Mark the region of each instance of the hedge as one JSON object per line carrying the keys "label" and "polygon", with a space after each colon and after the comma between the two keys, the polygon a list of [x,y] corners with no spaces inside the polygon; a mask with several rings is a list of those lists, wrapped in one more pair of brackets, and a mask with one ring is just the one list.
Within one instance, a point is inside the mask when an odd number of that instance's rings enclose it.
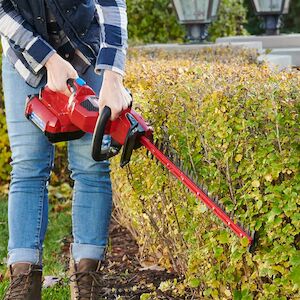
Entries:
{"label": "hedge", "polygon": [[133,92],[137,108],[154,128],[155,136],[167,148],[169,144],[176,149],[185,165],[213,194],[218,196],[228,212],[233,212],[234,216],[259,234],[258,245],[253,255],[248,252],[245,243],[223,227],[221,223],[180,184],[158,164],[147,157],[145,148],[135,152],[129,166],[120,170],[117,159],[113,163],[113,174],[116,211],[121,221],[129,227],[140,244],[141,258],[185,275],[185,284],[168,283],[166,288],[173,289],[174,295],[183,292],[185,286],[192,288],[199,299],[300,299],[300,205],[299,144],[300,76],[298,72],[282,73],[271,72],[266,66],[253,63],[252,55],[238,55],[234,50],[222,49],[216,50],[210,49],[204,53],[195,53],[183,56],[160,53],[133,53],[128,63],[127,84]]}
{"label": "hedge", "polygon": [[[245,243],[230,232],[179,183],[158,164],[146,155],[145,149],[135,150],[130,165],[122,169],[118,167],[119,156],[112,161],[113,174],[115,212],[120,222],[129,228],[136,238],[140,246],[140,259],[149,261],[184,275],[185,282],[166,282],[160,288],[173,290],[174,295],[184,298],[187,286],[191,289],[195,298],[204,299],[299,299],[300,295],[300,207],[299,143],[300,77],[298,72],[272,72],[265,66],[255,64],[256,53],[232,48],[206,48],[200,52],[176,53],[130,51],[127,67],[126,85],[133,91],[135,107],[154,127],[155,137],[176,149],[186,167],[218,197],[228,212],[234,212],[234,216],[259,234],[258,245],[254,254],[248,253]],[[6,182],[8,147],[5,128],[1,125],[1,187]],[[57,169],[54,173],[54,183],[64,182],[67,178],[59,172],[60,168],[67,168],[63,143],[58,149]],[[64,183],[61,190],[70,192]],[[1,124],[5,123],[1,113]],[[59,197],[61,192],[54,190]]]}
{"label": "hedge", "polygon": [[[9,175],[11,168],[9,164],[11,153],[10,154],[9,143],[7,133],[5,115],[4,110],[4,106],[2,89],[1,87],[0,92],[0,145],[1,152],[0,159],[0,193],[6,191],[7,189],[7,183],[9,179]],[[2,87],[2,77],[0,73],[0,86]],[[2,62],[1,55],[0,58],[0,67],[1,69]],[[1,51],[1,46],[0,48],[0,53]]]}

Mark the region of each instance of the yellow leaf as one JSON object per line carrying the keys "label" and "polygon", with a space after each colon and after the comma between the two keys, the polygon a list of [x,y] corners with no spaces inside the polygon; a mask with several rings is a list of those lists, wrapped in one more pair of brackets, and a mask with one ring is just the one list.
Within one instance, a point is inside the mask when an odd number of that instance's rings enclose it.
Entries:
{"label": "yellow leaf", "polygon": [[237,162],[240,162],[241,161],[243,156],[241,154],[237,154],[235,158],[236,163]]}
{"label": "yellow leaf", "polygon": [[182,68],[178,68],[178,73],[180,74],[184,73],[184,69]]}
{"label": "yellow leaf", "polygon": [[231,294],[231,291],[227,289],[224,291],[224,292],[227,297],[233,296]]}
{"label": "yellow leaf", "polygon": [[226,107],[225,106],[221,106],[221,110],[222,112],[226,112]]}
{"label": "yellow leaf", "polygon": [[241,244],[243,247],[247,247],[249,244],[249,242],[247,238],[245,237],[240,240]]}
{"label": "yellow leaf", "polygon": [[271,174],[267,174],[265,177],[265,180],[269,182],[272,182],[273,179]]}
{"label": "yellow leaf", "polygon": [[260,182],[258,180],[254,180],[253,182],[252,180],[252,186],[258,188],[260,186]]}

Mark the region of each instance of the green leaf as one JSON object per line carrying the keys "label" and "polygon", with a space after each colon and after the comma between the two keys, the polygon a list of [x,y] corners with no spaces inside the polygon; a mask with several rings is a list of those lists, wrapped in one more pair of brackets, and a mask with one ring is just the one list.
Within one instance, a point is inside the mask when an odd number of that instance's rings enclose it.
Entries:
{"label": "green leaf", "polygon": [[199,278],[192,278],[194,279],[190,279],[189,284],[190,287],[193,288],[197,288],[200,284],[201,282]]}
{"label": "green leaf", "polygon": [[247,247],[249,244],[249,242],[247,238],[245,237],[241,239],[241,244],[243,247]]}
{"label": "green leaf", "polygon": [[229,242],[229,235],[226,231],[222,231],[218,236],[217,239],[221,244],[225,244]]}
{"label": "green leaf", "polygon": [[300,265],[296,265],[298,266],[291,268],[290,279],[291,277],[292,282],[300,287]]}
{"label": "green leaf", "polygon": [[140,296],[140,300],[147,300],[151,299],[151,294],[149,293],[144,293]]}
{"label": "green leaf", "polygon": [[223,251],[224,251],[222,247],[216,247],[215,249],[214,247],[215,257],[218,258],[222,255]]}
{"label": "green leaf", "polygon": [[300,252],[298,252],[292,256],[290,260],[291,264],[294,266],[299,266],[300,264]]}
{"label": "green leaf", "polygon": [[233,300],[241,300],[242,298],[241,292],[237,290],[234,290],[233,293]]}
{"label": "green leaf", "polygon": [[263,204],[261,200],[259,200],[256,202],[256,206],[258,210],[260,210],[262,206],[262,204]]}
{"label": "green leaf", "polygon": [[244,289],[241,294],[241,300],[249,300],[253,299],[253,298],[250,293],[248,289]]}

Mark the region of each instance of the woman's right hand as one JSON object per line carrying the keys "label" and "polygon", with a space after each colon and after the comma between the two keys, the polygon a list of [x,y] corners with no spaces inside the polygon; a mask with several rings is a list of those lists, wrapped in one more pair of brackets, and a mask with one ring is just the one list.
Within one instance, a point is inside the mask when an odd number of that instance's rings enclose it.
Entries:
{"label": "woman's right hand", "polygon": [[55,53],[48,60],[45,65],[45,66],[47,70],[47,85],[51,90],[56,92],[65,93],[66,95],[70,95],[70,93],[67,87],[67,83],[66,83],[69,78],[74,78],[74,79],[78,78],[78,73],[70,63],[62,58],[59,54]]}

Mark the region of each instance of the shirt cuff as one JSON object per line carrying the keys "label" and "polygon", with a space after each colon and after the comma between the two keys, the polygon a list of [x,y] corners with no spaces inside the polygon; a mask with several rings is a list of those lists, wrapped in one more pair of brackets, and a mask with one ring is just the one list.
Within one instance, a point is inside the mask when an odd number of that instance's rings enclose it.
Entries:
{"label": "shirt cuff", "polygon": [[53,47],[40,37],[35,37],[26,47],[23,53],[24,58],[25,58],[29,65],[35,73],[38,73],[40,69],[44,66],[48,59],[56,52]]}
{"label": "shirt cuff", "polygon": [[123,77],[125,74],[125,63],[126,55],[121,49],[113,48],[102,48],[99,53],[97,59],[95,69],[96,74],[101,74],[103,70],[111,70],[116,72],[122,75]]}

